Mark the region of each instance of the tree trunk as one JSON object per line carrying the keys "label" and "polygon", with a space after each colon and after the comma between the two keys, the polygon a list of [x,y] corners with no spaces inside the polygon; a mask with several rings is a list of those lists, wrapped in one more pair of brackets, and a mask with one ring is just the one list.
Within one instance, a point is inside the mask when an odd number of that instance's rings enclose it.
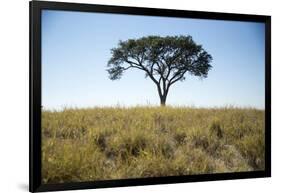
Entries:
{"label": "tree trunk", "polygon": [[166,106],[166,100],[162,97],[160,100],[161,107],[162,106]]}
{"label": "tree trunk", "polygon": [[162,94],[161,88],[159,83],[158,85],[157,83],[157,87],[160,100],[160,105],[162,106],[166,106],[166,100],[169,89],[168,87],[166,90],[162,89],[164,90]]}
{"label": "tree trunk", "polygon": [[163,96],[160,96],[160,102],[161,106],[166,106],[166,103],[167,93],[164,93]]}

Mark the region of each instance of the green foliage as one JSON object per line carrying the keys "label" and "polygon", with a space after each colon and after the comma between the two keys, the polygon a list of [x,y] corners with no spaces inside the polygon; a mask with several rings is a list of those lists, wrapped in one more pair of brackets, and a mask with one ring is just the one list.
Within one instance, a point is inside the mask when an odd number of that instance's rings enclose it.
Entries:
{"label": "green foliage", "polygon": [[136,39],[130,39],[126,41],[120,41],[117,48],[112,48],[112,56],[108,63],[108,71],[111,79],[119,79],[124,71],[130,68],[136,68],[142,70],[146,69],[149,70],[154,66],[154,74],[163,75],[167,75],[168,71],[171,70],[173,75],[180,75],[188,71],[191,75],[206,77],[211,66],[210,63],[212,59],[211,55],[206,52],[202,47],[202,46],[195,43],[191,36],[168,36],[164,37],[158,36],[149,36]]}
{"label": "green foliage", "polygon": [[71,109],[65,109],[61,111],[43,111],[42,116],[42,171],[43,183],[54,183],[86,181],[112,179],[183,175],[209,173],[236,172],[243,171],[264,170],[264,111],[253,109],[227,108],[214,109],[199,109],[183,107],[139,107],[125,108],[117,107],[115,108]]}

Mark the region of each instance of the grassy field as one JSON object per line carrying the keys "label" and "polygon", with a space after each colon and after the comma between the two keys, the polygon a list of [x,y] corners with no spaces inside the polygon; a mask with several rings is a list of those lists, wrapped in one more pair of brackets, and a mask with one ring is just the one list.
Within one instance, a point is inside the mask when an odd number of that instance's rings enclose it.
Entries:
{"label": "grassy field", "polygon": [[208,109],[168,107],[138,107],[126,108],[116,107],[114,108],[68,109],[61,111],[43,111],[42,120],[42,171],[43,183],[55,183],[132,178],[197,174],[264,170],[264,111],[255,109],[229,108],[212,108]]}

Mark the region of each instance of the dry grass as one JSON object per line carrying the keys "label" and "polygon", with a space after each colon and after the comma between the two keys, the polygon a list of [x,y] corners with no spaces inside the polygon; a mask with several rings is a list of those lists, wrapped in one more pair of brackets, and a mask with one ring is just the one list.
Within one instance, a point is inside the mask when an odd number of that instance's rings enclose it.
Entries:
{"label": "dry grass", "polygon": [[264,170],[264,111],[255,109],[228,108],[206,109],[166,107],[139,107],[129,108],[113,107],[111,108],[74,109],[66,109],[62,111],[43,111],[42,126],[42,171],[43,183],[55,183],[117,179],[197,174]]}

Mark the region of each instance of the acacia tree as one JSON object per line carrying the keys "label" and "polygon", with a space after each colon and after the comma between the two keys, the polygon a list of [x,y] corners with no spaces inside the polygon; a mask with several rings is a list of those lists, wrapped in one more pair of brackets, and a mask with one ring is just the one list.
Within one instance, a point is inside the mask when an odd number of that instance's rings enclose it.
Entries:
{"label": "acacia tree", "polygon": [[137,39],[130,39],[126,41],[120,41],[116,48],[111,49],[112,56],[108,62],[107,69],[110,80],[115,80],[120,79],[124,72],[131,69],[137,69],[145,72],[145,77],[149,77],[155,84],[160,98],[160,105],[165,106],[168,93],[171,86],[176,82],[185,80],[185,76],[187,72],[191,75],[197,76],[202,78],[206,78],[211,67],[212,56],[205,51],[202,47],[194,42],[191,36],[168,36],[164,37],[158,36],[148,36]]}

